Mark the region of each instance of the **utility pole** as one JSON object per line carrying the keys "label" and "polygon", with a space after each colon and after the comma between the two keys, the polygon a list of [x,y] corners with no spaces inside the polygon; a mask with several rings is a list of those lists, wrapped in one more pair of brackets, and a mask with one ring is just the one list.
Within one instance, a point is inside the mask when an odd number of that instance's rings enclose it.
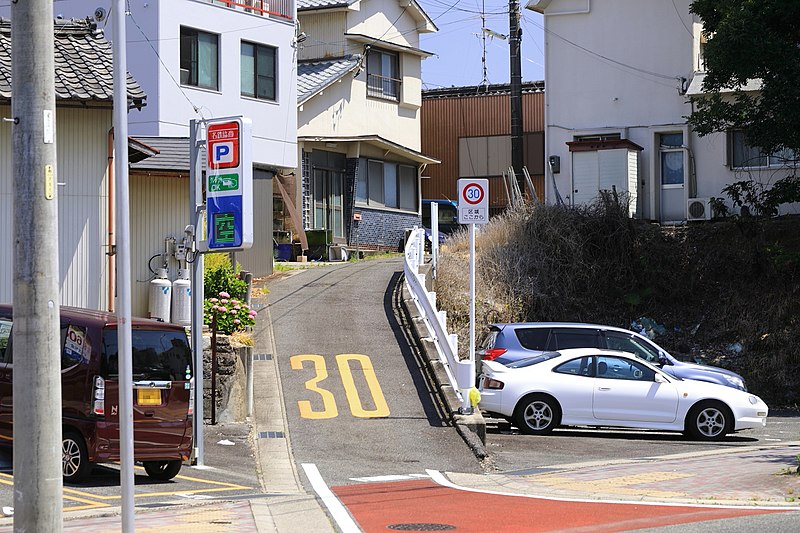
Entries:
{"label": "utility pole", "polygon": [[523,152],[523,127],[521,81],[521,56],[520,51],[522,32],[519,24],[520,18],[519,0],[509,0],[509,34],[511,105],[511,132],[512,166],[519,182],[521,190],[525,190],[525,186],[523,174],[524,161]]}
{"label": "utility pole", "polygon": [[11,3],[13,162],[13,302],[14,360],[13,405],[14,531],[62,532],[62,456],[58,220],[56,157],[54,37],[53,0],[29,0]]}

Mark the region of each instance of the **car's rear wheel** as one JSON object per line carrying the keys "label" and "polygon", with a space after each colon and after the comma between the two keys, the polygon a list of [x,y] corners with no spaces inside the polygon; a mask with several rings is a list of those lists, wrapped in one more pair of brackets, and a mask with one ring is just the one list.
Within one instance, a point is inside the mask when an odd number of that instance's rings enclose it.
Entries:
{"label": "car's rear wheel", "polygon": [[63,435],[62,442],[62,467],[63,479],[65,483],[76,483],[84,479],[91,470],[91,463],[89,462],[87,448],[83,438],[79,432],[72,430],[66,430]]}
{"label": "car's rear wheel", "polygon": [[687,416],[685,424],[685,430],[688,435],[695,439],[713,441],[723,439],[732,429],[732,415],[729,409],[724,404],[714,401],[701,402],[691,408]]}
{"label": "car's rear wheel", "polygon": [[524,397],[518,404],[515,410],[514,419],[517,426],[522,432],[527,434],[538,435],[550,433],[553,429],[559,425],[561,417],[561,410],[557,401],[553,398],[549,396],[541,394],[535,394]]}
{"label": "car's rear wheel", "polygon": [[167,460],[165,461],[143,461],[143,466],[146,472],[151,478],[162,481],[172,480],[180,471],[182,464],[181,460]]}

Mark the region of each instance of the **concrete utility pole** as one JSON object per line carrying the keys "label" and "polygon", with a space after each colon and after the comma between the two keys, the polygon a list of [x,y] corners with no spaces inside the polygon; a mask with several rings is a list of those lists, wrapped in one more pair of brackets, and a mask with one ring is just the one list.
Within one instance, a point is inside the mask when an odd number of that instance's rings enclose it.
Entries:
{"label": "concrete utility pole", "polygon": [[13,152],[13,248],[13,315],[14,355],[13,406],[14,438],[13,464],[14,472],[14,530],[20,532],[35,531],[62,532],[62,454],[58,227],[56,163],[54,40],[53,0],[28,0],[11,4]]}
{"label": "concrete utility pole", "polygon": [[521,85],[521,56],[520,49],[521,45],[522,31],[519,25],[520,15],[519,0],[509,0],[509,34],[511,105],[511,132],[512,166],[519,182],[521,190],[525,190],[525,185],[523,171],[524,164],[523,123]]}

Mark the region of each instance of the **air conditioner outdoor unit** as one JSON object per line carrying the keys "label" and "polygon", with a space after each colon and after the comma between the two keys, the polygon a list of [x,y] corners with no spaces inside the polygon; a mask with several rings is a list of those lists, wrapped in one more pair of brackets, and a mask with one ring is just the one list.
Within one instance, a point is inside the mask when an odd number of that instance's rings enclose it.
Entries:
{"label": "air conditioner outdoor unit", "polygon": [[710,220],[712,217],[710,198],[689,198],[687,204],[687,221]]}

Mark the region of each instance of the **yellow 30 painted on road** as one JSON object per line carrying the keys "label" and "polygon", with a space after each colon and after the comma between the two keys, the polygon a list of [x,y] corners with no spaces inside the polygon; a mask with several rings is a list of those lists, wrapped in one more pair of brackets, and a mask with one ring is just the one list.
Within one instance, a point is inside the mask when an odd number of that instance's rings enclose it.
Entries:
{"label": "yellow 30 painted on road", "polygon": [[[352,415],[359,418],[380,418],[389,416],[389,409],[379,383],[373,366],[369,357],[361,354],[339,354],[336,358],[341,380]],[[290,360],[291,368],[295,370],[303,370],[305,362],[311,362],[316,375],[305,382],[306,389],[319,395],[322,400],[323,408],[320,412],[313,410],[310,400],[301,400],[297,402],[301,418],[312,419],[325,419],[337,417],[338,411],[334,395],[329,390],[319,387],[320,383],[329,377],[324,357],[320,355],[306,354],[292,356]],[[351,362],[356,362],[360,365],[374,405],[374,409],[365,409],[359,395],[350,365]]]}

